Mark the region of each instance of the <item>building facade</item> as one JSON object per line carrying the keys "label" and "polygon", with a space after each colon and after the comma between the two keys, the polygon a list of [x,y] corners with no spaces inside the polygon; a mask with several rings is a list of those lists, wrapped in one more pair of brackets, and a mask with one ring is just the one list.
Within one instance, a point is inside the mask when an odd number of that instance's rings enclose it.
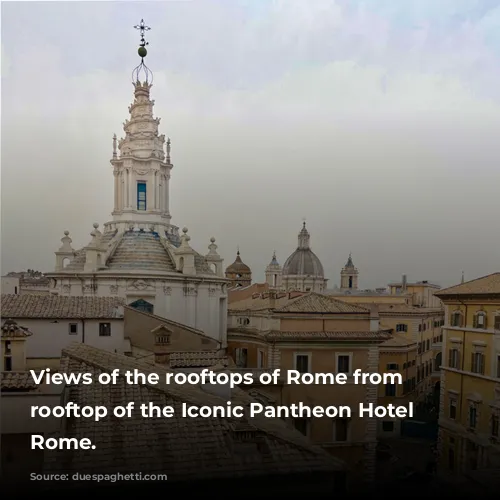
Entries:
{"label": "building facade", "polygon": [[[258,387],[259,391],[268,395],[269,400],[281,405],[288,405],[301,402],[310,406],[350,405],[355,413],[360,402],[377,403],[379,386],[353,384],[352,373],[357,369],[367,372],[379,372],[379,346],[391,337],[390,332],[380,328],[377,313],[367,308],[332,300],[322,294],[297,292],[288,293],[271,291],[232,303],[229,311],[228,354],[233,357],[238,368],[261,370],[269,369],[296,370],[305,373],[345,373],[349,376],[347,385],[279,385]],[[348,463],[352,474],[359,479],[370,480],[374,479],[378,426],[377,419],[354,417],[350,418],[288,418],[289,423],[332,454]]]}
{"label": "building facade", "polygon": [[443,329],[443,360],[441,370],[441,391],[439,425],[439,463],[440,473],[474,477],[482,472],[500,468],[500,273],[496,273],[439,291],[437,295],[445,305],[445,325]]}
{"label": "building facade", "polygon": [[124,299],[117,297],[87,297],[47,295],[1,295],[1,317],[3,323],[13,319],[33,333],[25,339],[23,346],[26,358],[23,363],[27,370],[49,368],[58,371],[62,349],[74,342],[80,342],[114,352],[124,352],[125,347],[124,334]]}

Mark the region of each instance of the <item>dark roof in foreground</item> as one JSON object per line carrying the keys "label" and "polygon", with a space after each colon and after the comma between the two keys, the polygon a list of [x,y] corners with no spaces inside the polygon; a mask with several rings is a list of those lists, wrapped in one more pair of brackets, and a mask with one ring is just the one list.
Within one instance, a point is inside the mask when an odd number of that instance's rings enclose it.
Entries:
{"label": "dark roof in foreground", "polygon": [[124,298],[114,297],[98,297],[46,295],[12,295],[2,294],[1,299],[1,316],[4,318],[41,318],[76,319],[80,318],[91,319],[110,319],[123,317],[123,307],[125,303]]}
{"label": "dark roof in foreground", "polygon": [[[62,423],[61,436],[69,438],[89,438],[96,446],[96,450],[51,450],[45,458],[46,473],[63,469],[67,472],[94,473],[101,474],[119,472],[167,473],[170,481],[213,479],[247,476],[261,476],[307,472],[323,472],[328,473],[345,468],[343,462],[332,457],[319,447],[311,444],[307,438],[280,419],[264,418],[243,419],[227,418],[183,418],[180,413],[182,403],[199,406],[226,405],[226,401],[194,385],[128,385],[122,376],[116,385],[79,385],[66,388],[68,400],[83,405],[104,405],[110,407],[133,401],[138,405],[151,402],[159,406],[173,406],[176,414],[171,418],[144,418],[138,413],[131,418],[117,419],[113,417],[96,422],[92,419],[68,419]],[[151,365],[126,356],[105,351],[81,344],[73,344],[62,352],[61,372],[89,372],[95,375],[118,368],[123,371],[137,369],[144,373],[158,373],[161,380],[172,371],[161,365]],[[246,404],[256,401],[240,389],[234,389],[231,398],[233,404]]]}

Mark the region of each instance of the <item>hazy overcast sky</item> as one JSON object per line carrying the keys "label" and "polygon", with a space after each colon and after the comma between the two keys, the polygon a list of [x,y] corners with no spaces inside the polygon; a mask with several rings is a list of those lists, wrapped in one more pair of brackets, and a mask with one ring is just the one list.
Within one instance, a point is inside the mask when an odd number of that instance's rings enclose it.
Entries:
{"label": "hazy overcast sky", "polygon": [[30,268],[51,272],[64,230],[69,229],[75,249],[88,244],[93,223],[110,221],[113,202],[112,135],[123,136],[122,126],[133,98],[131,71],[138,63],[138,33],[132,28],[143,18],[150,27],[148,65],[155,74],[152,96],[162,132],[172,139],[171,212],[175,225],[188,227],[193,247],[205,255],[210,236],[215,236],[226,266],[233,262],[238,244],[243,258],[260,281],[275,249],[281,264],[297,246],[297,236],[305,216],[311,236],[311,246],[320,258],[332,285],[339,282],[339,273],[351,250],[360,274],[360,287],[382,286],[406,273],[409,280],[432,280],[446,286],[458,282],[463,269],[467,279],[500,270],[500,0],[349,0],[206,1],[172,2],[2,2],[2,165],[2,273]]}

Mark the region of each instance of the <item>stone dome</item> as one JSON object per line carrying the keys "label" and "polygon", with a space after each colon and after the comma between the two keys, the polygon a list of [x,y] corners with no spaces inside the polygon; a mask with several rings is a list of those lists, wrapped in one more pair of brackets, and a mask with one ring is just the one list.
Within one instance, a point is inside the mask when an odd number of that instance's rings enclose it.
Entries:
{"label": "stone dome", "polygon": [[283,267],[283,276],[308,276],[324,278],[324,270],[321,262],[314,252],[310,248],[309,243],[310,235],[306,228],[304,223],[298,237],[298,247],[287,259]]}
{"label": "stone dome", "polygon": [[251,273],[251,269],[247,265],[243,263],[240,256],[240,252],[238,250],[237,255],[237,256],[234,262],[226,268],[226,273],[240,274],[242,275]]}

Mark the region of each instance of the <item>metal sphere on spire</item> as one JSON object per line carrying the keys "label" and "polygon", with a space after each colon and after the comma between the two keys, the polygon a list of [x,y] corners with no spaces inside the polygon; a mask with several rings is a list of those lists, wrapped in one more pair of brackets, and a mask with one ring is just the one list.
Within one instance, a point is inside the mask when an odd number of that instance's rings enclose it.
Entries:
{"label": "metal sphere on spire", "polygon": [[150,44],[144,39],[145,32],[151,30],[151,28],[145,24],[144,20],[141,18],[141,22],[133,27],[139,31],[140,35],[140,44],[138,50],[138,54],[141,58],[141,63],[133,70],[132,75],[132,83],[135,84],[140,82],[142,77],[145,83],[152,84],[153,78],[153,74],[151,70],[144,64],[144,59],[147,55],[147,51],[146,46]]}

